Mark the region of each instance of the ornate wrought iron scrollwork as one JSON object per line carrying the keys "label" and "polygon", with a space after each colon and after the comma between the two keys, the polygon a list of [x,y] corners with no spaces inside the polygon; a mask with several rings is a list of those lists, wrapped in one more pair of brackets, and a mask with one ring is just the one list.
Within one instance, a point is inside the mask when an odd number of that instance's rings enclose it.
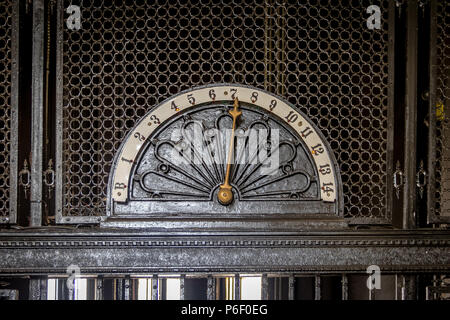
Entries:
{"label": "ornate wrought iron scrollwork", "polygon": [[422,13],[422,17],[426,16],[425,15],[425,9],[428,4],[429,4],[429,0],[419,0],[418,4],[420,9]]}
{"label": "ornate wrought iron scrollwork", "polygon": [[396,171],[394,172],[393,179],[393,184],[396,194],[397,199],[401,198],[400,197],[400,192],[401,188],[404,184],[404,176],[403,172],[400,168],[400,163],[401,162],[397,161],[396,166]]}
{"label": "ornate wrought iron scrollwork", "polygon": [[24,195],[27,200],[29,192],[30,191],[31,183],[31,173],[28,167],[28,163],[26,159],[25,158],[24,163],[22,170],[19,173],[19,186],[23,188],[24,192]]}
{"label": "ornate wrought iron scrollwork", "polygon": [[46,187],[47,187],[48,197],[51,198],[51,193],[55,186],[55,172],[53,169],[53,160],[51,159],[49,159],[48,163],[48,167],[43,173],[43,181]]}
{"label": "ornate wrought iron scrollwork", "polygon": [[402,12],[402,8],[404,4],[404,0],[395,0],[395,4],[398,9],[398,17],[401,17]]}
{"label": "ornate wrought iron scrollwork", "polygon": [[416,174],[416,186],[418,187],[419,191],[420,198],[423,198],[424,187],[426,186],[427,182],[427,174],[424,168],[423,160],[421,160],[420,163],[419,169]]}

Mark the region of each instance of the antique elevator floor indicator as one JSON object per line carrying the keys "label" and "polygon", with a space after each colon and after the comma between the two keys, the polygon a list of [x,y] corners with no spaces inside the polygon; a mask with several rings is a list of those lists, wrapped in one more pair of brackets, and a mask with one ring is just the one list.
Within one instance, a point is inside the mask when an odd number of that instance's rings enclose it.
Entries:
{"label": "antique elevator floor indicator", "polygon": [[[248,217],[270,215],[323,214],[342,215],[342,186],[338,166],[329,145],[320,131],[303,113],[280,97],[260,89],[236,84],[217,84],[192,89],[175,95],[150,110],[131,130],[122,143],[115,158],[108,187],[108,216],[133,217],[182,215],[199,216]],[[277,153],[279,158],[276,166],[271,167],[270,156]],[[266,136],[258,136],[258,140],[251,140],[262,131],[268,132]],[[196,132],[200,132],[201,139],[192,139]]]}

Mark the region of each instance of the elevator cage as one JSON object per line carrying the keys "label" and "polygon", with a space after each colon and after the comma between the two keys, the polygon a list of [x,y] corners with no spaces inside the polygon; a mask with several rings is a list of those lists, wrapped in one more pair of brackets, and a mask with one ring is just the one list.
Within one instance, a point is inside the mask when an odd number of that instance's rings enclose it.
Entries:
{"label": "elevator cage", "polygon": [[[49,279],[54,281],[58,299],[75,299],[73,288],[64,285],[74,266],[87,281],[90,299],[135,299],[138,279],[152,279],[158,284],[148,290],[152,299],[165,299],[166,278],[175,273],[180,282],[180,298],[240,299],[240,280],[249,275],[261,276],[261,299],[449,299],[450,247],[450,2],[434,0],[343,0],[250,0],[246,1],[210,0],[151,1],[139,0],[7,0],[0,2],[0,299],[47,299]],[[177,124],[197,118],[206,123],[214,121],[213,103],[227,112],[233,108],[232,93],[237,88],[253,90],[247,101],[240,95],[241,109],[255,122],[276,123],[275,104],[287,104],[300,120],[298,127],[310,124],[323,148],[309,156],[304,133],[296,136],[307,152],[299,155],[301,162],[327,151],[335,175],[336,202],[319,204],[321,170],[305,174],[307,183],[316,183],[318,194],[293,193],[275,207],[272,199],[258,199],[259,208],[272,208],[277,215],[263,216],[249,206],[234,210],[223,207],[211,216],[206,201],[192,197],[192,210],[187,205],[174,208],[168,201],[158,203],[158,216],[141,217],[129,201],[120,203],[113,198],[114,176],[129,138],[166,103],[182,115],[167,117],[161,136],[168,135]],[[138,190],[141,177],[135,166],[151,164],[159,132],[144,138],[147,149],[131,162],[130,178]],[[188,95],[190,112],[175,104],[176,98],[203,88],[216,88],[204,94],[211,101],[197,107]],[[364,288],[369,267],[378,267],[388,289]],[[263,111],[250,104],[265,95],[275,100]],[[110,219],[114,208],[128,216]],[[303,215],[285,215],[298,205]],[[227,100],[214,101],[224,87]],[[278,127],[295,136],[295,130],[278,123]],[[188,291],[195,281],[203,293]],[[158,166],[159,172],[167,173],[170,167]],[[208,215],[192,215],[195,209]],[[149,201],[146,211],[156,206]]]}

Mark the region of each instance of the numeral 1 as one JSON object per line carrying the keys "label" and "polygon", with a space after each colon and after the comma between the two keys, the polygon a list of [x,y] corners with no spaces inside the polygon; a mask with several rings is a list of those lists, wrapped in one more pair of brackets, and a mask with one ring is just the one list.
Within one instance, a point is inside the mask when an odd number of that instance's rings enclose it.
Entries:
{"label": "numeral 1", "polygon": [[127,159],[122,157],[121,160],[125,162],[131,163],[131,164],[135,161]]}

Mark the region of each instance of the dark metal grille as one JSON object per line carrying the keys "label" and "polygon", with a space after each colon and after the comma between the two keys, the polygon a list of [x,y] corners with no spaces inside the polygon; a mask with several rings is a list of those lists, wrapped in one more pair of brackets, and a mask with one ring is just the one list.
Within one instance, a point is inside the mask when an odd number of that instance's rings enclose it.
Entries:
{"label": "dark metal grille", "polygon": [[450,113],[450,53],[450,3],[443,1],[438,1],[437,6],[437,41],[436,52],[437,64],[436,109],[436,190],[435,194],[436,200],[436,214],[442,216],[450,216]]}
{"label": "dark metal grille", "polygon": [[[221,82],[240,83],[258,87],[281,95],[297,106],[317,124],[331,144],[341,168],[347,217],[387,219],[386,192],[388,85],[388,2],[366,1],[282,1],[262,0],[248,1],[244,4],[239,1],[183,1],[155,4],[151,1],[65,0],[63,6],[79,5],[82,13],[82,29],[74,32],[63,25],[63,90],[63,185],[63,216],[92,216],[105,214],[106,187],[113,157],[127,131],[155,104],[182,90],[195,86]],[[366,25],[367,7],[378,3],[383,14],[381,30],[369,30]]]}
{"label": "dark metal grille", "polygon": [[0,216],[9,216],[10,172],[10,151],[11,145],[10,141],[11,123],[11,41],[12,19],[12,1],[2,1],[0,4]]}

